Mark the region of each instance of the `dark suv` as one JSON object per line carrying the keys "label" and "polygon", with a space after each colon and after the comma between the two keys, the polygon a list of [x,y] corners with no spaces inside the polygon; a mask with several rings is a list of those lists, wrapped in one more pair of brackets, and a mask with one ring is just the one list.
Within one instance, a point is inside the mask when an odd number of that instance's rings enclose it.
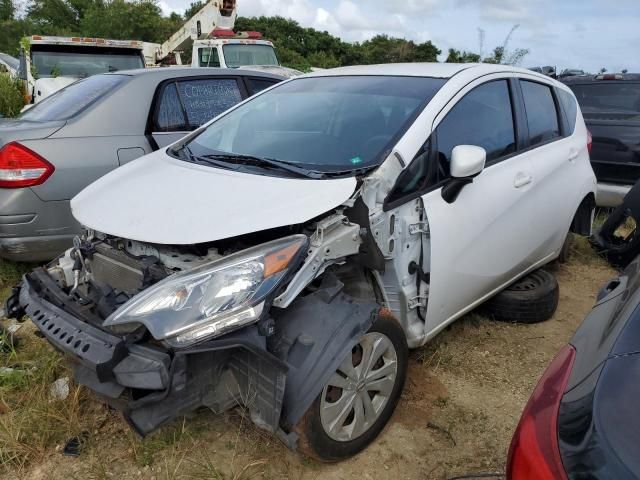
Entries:
{"label": "dark suv", "polygon": [[629,189],[640,177],[640,74],[602,74],[597,76],[585,75],[565,78],[561,80],[572,89],[578,100],[587,126],[593,137],[593,144],[591,154],[591,162],[598,181],[597,205],[611,207],[618,206]]}

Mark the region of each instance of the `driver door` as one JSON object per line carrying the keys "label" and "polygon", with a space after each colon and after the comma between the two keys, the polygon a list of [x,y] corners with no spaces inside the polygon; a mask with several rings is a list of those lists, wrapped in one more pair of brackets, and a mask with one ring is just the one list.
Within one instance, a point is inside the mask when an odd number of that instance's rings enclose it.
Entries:
{"label": "driver door", "polygon": [[[530,194],[535,180],[529,157],[519,154],[518,130],[516,121],[519,98],[515,83],[503,76],[494,75],[472,83],[456,95],[435,120],[432,143],[437,161],[439,178],[436,187],[422,196],[430,234],[430,283],[426,331],[435,331],[473,308],[531,267],[533,247],[531,233],[535,228],[536,199]],[[442,188],[449,180],[449,166],[452,150],[456,145],[472,145],[483,147],[488,154],[485,169],[464,187],[452,203],[446,203],[441,194]]]}

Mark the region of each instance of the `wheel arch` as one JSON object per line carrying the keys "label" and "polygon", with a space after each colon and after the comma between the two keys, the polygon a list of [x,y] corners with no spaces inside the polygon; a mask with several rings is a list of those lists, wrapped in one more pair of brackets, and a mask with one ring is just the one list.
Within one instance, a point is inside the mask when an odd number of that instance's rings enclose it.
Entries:
{"label": "wheel arch", "polygon": [[581,201],[577,208],[571,223],[569,231],[576,234],[584,236],[591,236],[592,232],[593,213],[596,206],[595,194],[593,192],[589,192]]}
{"label": "wheel arch", "polygon": [[286,432],[290,432],[308,409],[347,354],[374,323],[380,311],[380,305],[374,301],[359,299],[345,293],[343,284],[332,273],[326,273],[320,287],[311,294],[298,297],[287,309],[273,313],[277,325],[276,333],[271,341],[276,354],[289,365],[280,423],[281,428]]}

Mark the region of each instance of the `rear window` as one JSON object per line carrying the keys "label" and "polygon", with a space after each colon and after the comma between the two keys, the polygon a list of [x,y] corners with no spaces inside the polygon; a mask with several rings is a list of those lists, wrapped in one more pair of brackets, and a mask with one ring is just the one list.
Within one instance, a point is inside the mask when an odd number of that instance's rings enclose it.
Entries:
{"label": "rear window", "polygon": [[560,136],[558,116],[552,92],[550,87],[543,84],[527,81],[521,81],[522,90],[525,106],[529,130],[530,146],[538,145],[552,140]]}
{"label": "rear window", "polygon": [[640,121],[640,83],[612,82],[602,81],[598,83],[570,85],[580,105],[585,118],[602,119],[626,119]]}
{"label": "rear window", "polygon": [[31,121],[43,121],[66,120],[73,117],[88,107],[109,92],[125,81],[129,77],[122,75],[96,75],[76,82],[50,96],[32,107],[21,115],[20,119]]}

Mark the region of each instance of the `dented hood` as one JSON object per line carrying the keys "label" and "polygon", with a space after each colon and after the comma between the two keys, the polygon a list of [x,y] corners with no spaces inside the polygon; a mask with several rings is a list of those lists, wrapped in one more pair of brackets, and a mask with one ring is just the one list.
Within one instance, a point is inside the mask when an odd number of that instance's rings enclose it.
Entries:
{"label": "dented hood", "polygon": [[158,244],[191,244],[208,242],[281,226],[303,223],[340,205],[352,195],[356,186],[355,178],[320,180],[274,177],[234,172],[208,166],[192,164],[168,157],[164,151],[159,151],[123,166],[94,182],[72,199],[71,206],[74,217],[82,224],[97,231],[129,239]]}

